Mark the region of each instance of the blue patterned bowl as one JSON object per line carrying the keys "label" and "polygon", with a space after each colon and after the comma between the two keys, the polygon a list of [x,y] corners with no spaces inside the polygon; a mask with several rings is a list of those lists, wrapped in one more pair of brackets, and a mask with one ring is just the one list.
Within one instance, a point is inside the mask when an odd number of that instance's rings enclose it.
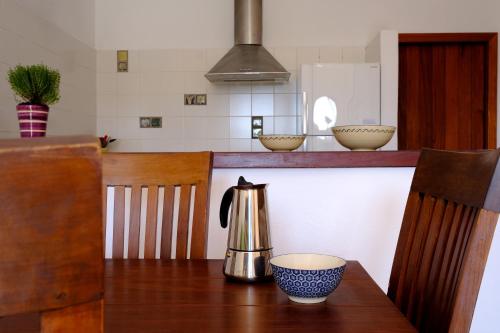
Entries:
{"label": "blue patterned bowl", "polygon": [[288,296],[290,300],[300,303],[317,303],[325,301],[328,295],[336,289],[342,279],[346,264],[345,260],[334,256],[314,254],[288,254],[274,257],[270,261],[274,278],[278,285]]}

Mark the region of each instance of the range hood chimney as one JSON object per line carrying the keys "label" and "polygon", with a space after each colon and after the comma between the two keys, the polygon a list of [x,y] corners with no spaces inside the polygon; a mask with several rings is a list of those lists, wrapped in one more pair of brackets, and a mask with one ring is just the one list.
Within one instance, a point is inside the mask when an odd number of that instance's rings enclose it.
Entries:
{"label": "range hood chimney", "polygon": [[288,81],[290,74],[262,45],[262,0],[234,0],[235,9],[234,14],[235,45],[205,76],[210,82],[243,81]]}

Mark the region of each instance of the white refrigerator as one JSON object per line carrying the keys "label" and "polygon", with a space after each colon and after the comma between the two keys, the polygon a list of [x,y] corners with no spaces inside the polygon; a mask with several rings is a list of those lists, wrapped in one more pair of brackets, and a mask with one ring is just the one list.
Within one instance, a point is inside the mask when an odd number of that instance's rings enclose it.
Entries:
{"label": "white refrigerator", "polygon": [[299,87],[299,113],[302,117],[298,118],[300,123],[298,127],[307,135],[305,150],[310,151],[341,150],[347,150],[338,143],[333,136],[331,127],[346,125],[361,125],[380,124],[381,115],[380,102],[380,64],[376,63],[346,64],[328,63],[318,63],[301,65],[298,82]]}

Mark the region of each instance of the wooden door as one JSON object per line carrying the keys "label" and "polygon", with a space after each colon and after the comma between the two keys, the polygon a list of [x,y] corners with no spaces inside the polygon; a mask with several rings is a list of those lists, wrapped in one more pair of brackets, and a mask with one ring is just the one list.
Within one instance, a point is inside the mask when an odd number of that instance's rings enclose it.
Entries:
{"label": "wooden door", "polygon": [[398,119],[398,149],[420,149],[424,147],[442,149],[484,149],[496,147],[497,40],[497,33],[475,34],[401,34],[399,38],[399,96]]}

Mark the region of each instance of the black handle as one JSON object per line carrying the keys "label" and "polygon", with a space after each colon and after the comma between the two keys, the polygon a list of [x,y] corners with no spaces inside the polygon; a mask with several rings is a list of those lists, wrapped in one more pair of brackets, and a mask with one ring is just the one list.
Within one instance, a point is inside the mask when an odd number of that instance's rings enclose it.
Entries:
{"label": "black handle", "polygon": [[230,206],[232,202],[233,194],[234,190],[233,187],[229,187],[231,188],[227,189],[222,198],[219,215],[222,228],[226,228],[228,224],[228,215]]}

